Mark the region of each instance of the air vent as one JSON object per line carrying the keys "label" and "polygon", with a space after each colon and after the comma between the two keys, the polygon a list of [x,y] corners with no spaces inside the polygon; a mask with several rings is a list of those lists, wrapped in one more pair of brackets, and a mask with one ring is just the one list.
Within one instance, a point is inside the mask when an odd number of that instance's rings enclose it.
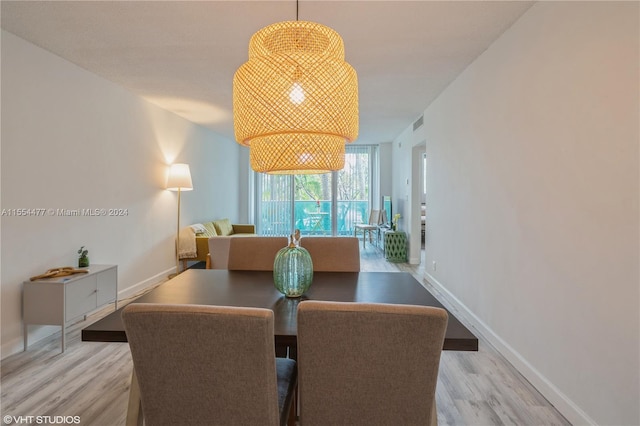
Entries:
{"label": "air vent", "polygon": [[420,118],[413,123],[413,130],[414,132],[423,125],[424,120],[424,116],[420,116]]}

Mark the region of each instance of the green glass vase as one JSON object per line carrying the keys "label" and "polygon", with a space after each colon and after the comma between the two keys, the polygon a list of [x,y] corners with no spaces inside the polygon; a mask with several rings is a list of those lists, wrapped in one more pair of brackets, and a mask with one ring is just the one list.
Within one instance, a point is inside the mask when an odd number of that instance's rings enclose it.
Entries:
{"label": "green glass vase", "polygon": [[308,251],[304,248],[299,246],[298,241],[292,236],[290,244],[286,247],[278,251],[275,258],[273,271],[275,288],[287,297],[294,298],[302,296],[310,287],[313,277],[313,266],[311,257]]}

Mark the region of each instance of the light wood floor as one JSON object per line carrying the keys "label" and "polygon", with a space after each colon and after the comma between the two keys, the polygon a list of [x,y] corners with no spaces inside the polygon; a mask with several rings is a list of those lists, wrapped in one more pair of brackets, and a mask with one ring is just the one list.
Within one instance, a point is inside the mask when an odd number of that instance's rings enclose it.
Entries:
{"label": "light wood floor", "polygon": [[[80,342],[80,329],[111,310],[106,309],[68,329],[66,353],[60,354],[58,334],[30,346],[28,351],[14,355],[2,361],[0,378],[1,388],[0,411],[3,416],[79,416],[81,425],[90,426],[124,425],[132,364],[128,345],[119,343]],[[568,421],[528,382],[485,341],[480,340],[479,352],[463,352],[443,351],[437,391],[439,425],[515,425],[524,426],[569,425]],[[384,261],[379,250],[367,243],[367,249],[362,249],[361,266],[363,271],[410,271],[422,282],[422,268],[406,264],[394,264]],[[60,419],[51,418],[52,423],[61,424]]]}

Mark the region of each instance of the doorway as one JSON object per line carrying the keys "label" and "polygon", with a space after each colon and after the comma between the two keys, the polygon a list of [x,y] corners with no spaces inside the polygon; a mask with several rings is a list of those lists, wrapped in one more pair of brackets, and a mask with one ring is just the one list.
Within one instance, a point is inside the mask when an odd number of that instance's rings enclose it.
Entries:
{"label": "doorway", "polygon": [[410,209],[411,213],[410,218],[409,253],[409,263],[414,264],[420,264],[422,260],[422,209],[423,203],[426,203],[426,141],[421,142],[412,148],[411,169],[411,194]]}

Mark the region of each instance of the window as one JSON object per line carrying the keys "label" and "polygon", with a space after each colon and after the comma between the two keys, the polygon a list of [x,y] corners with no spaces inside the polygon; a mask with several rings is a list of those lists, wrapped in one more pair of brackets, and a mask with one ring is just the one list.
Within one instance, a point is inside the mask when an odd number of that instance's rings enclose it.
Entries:
{"label": "window", "polygon": [[372,182],[377,169],[377,147],[361,145],[346,146],[345,165],[343,170],[331,173],[311,175],[282,175],[256,174],[256,222],[257,232],[262,235],[289,235],[296,229],[300,229],[302,235],[352,235],[354,223],[367,222],[372,200],[377,195],[372,193]]}

